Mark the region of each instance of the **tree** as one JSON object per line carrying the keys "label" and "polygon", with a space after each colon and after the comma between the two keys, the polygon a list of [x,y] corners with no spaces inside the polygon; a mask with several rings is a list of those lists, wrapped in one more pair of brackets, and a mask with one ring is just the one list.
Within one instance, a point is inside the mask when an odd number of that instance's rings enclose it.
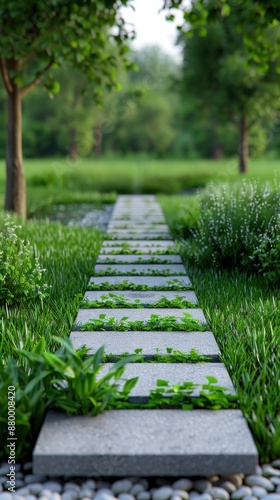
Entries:
{"label": "tree", "polygon": [[[90,2],[83,0],[23,0],[19,2],[15,0],[0,0],[1,17],[0,22],[0,67],[2,79],[8,96],[7,140],[6,155],[6,182],[5,209],[15,212],[22,217],[26,217],[26,191],[22,155],[22,98],[42,81],[51,94],[57,92],[59,88],[52,78],[50,72],[51,68],[59,66],[66,62],[83,73],[90,82],[94,84],[94,97],[96,101],[100,100],[103,88],[109,89],[116,85],[115,57],[108,49],[108,32],[128,67],[129,64],[124,55],[127,50],[126,42],[132,34],[128,33],[120,13],[120,7],[129,4],[129,0],[101,0]],[[44,79],[48,73],[50,78]]]}

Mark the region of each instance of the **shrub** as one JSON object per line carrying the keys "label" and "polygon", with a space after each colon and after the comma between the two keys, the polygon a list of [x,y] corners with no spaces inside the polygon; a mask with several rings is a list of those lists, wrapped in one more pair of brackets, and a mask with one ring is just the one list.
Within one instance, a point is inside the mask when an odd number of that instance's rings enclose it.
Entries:
{"label": "shrub", "polygon": [[38,297],[42,299],[46,296],[49,285],[42,283],[42,277],[45,270],[40,266],[38,258],[34,257],[29,241],[26,242],[16,234],[16,230],[21,228],[21,226],[16,226],[14,222],[7,216],[4,220],[4,226],[0,236],[0,277],[1,281],[0,298],[0,303],[12,304],[23,299],[34,299]]}
{"label": "shrub", "polygon": [[219,266],[226,268],[239,268],[244,270],[260,272],[271,278],[275,278],[275,265],[277,265],[276,273],[279,272],[280,246],[279,242],[280,230],[279,204],[280,198],[279,189],[273,189],[269,183],[261,187],[258,181],[248,181],[244,179],[240,185],[233,187],[225,185],[218,187],[211,185],[208,191],[199,195],[201,207],[200,215],[196,227],[190,229],[194,240],[187,245],[187,252],[192,259],[201,265],[206,267],[210,265]]}

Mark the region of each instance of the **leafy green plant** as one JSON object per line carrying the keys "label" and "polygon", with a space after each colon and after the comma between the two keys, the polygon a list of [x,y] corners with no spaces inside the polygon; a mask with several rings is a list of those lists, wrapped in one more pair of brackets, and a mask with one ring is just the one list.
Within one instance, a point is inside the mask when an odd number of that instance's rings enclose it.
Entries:
{"label": "leafy green plant", "polygon": [[85,309],[96,308],[145,308],[143,307],[152,308],[178,308],[182,309],[187,308],[194,308],[198,306],[192,302],[185,300],[184,297],[178,296],[172,299],[164,297],[153,303],[149,303],[145,304],[144,299],[141,302],[141,299],[136,299],[132,301],[127,300],[124,295],[118,295],[111,293],[101,296],[101,300],[90,300],[86,297],[83,297],[80,303],[80,307]]}
{"label": "leafy green plant", "polygon": [[[137,377],[129,380],[123,379],[125,364],[137,361],[137,356],[128,356],[115,363],[109,371],[102,376],[102,358],[104,354],[104,347],[99,348],[95,354],[89,355],[87,348],[75,350],[69,340],[55,339],[61,346],[55,353],[46,350],[46,341],[42,338],[31,351],[19,350],[21,364],[10,356],[7,364],[0,363],[0,434],[2,443],[7,442],[6,436],[8,421],[9,387],[15,387],[15,412],[17,447],[17,458],[22,458],[27,455],[38,434],[46,410],[51,408],[64,410],[69,414],[94,416],[108,408],[113,408],[122,402],[126,401],[130,392],[137,382]],[[6,450],[2,449],[2,459]]]}
{"label": "leafy green plant", "polygon": [[194,319],[190,313],[184,313],[183,317],[170,316],[162,317],[157,314],[151,314],[149,320],[141,320],[131,321],[125,316],[119,320],[117,320],[113,317],[109,317],[105,314],[100,314],[98,319],[90,319],[78,328],[83,331],[97,331],[102,329],[124,331],[157,331],[161,330],[168,331],[205,331],[206,327],[199,322],[198,320]]}
{"label": "leafy green plant", "polygon": [[1,281],[0,298],[0,304],[12,304],[24,300],[33,300],[37,298],[43,299],[49,292],[50,286],[42,281],[43,274],[46,270],[42,268],[37,257],[34,257],[33,251],[29,242],[26,242],[17,235],[16,230],[21,229],[21,226],[16,226],[14,222],[7,216],[4,220],[4,226],[0,236],[0,277]]}
{"label": "leafy green plant", "polygon": [[130,290],[149,291],[153,290],[154,291],[175,290],[173,291],[186,290],[191,290],[193,286],[183,284],[180,280],[175,278],[175,279],[168,281],[166,285],[158,286],[156,285],[150,286],[142,284],[135,284],[126,280],[121,283],[113,283],[105,282],[100,284],[90,283],[87,287],[88,290],[102,290],[106,291],[121,290]]}
{"label": "leafy green plant", "polygon": [[227,389],[223,387],[215,385],[217,383],[217,379],[211,376],[207,376],[208,383],[202,385],[198,396],[192,397],[194,390],[201,385],[186,381],[181,384],[176,384],[171,387],[169,381],[158,379],[157,382],[157,388],[150,392],[149,407],[160,408],[172,407],[181,408],[185,410],[191,410],[195,408],[200,408],[216,410],[233,408],[237,408],[237,397],[227,393]]}
{"label": "leafy green plant", "polygon": [[117,260],[119,259],[115,258],[108,256],[108,257],[104,263],[105,264],[120,264],[122,265],[127,264],[129,265],[133,263],[134,264],[173,264],[173,261],[169,259],[160,259],[156,257],[145,258],[140,257],[134,260],[133,262],[129,261]]}
{"label": "leafy green plant", "polygon": [[[155,348],[155,354],[151,358],[147,358],[143,353],[143,349],[139,348],[135,349],[133,354],[138,355],[137,363],[196,363],[200,363],[210,361],[211,357],[199,354],[195,348],[191,349],[189,353],[185,353],[179,350],[175,350],[170,347],[166,347],[166,354],[159,354],[159,348]],[[117,360],[122,359],[128,356],[129,352],[125,352],[120,355],[108,354],[104,354],[103,362],[114,362]]]}
{"label": "leafy green plant", "polygon": [[183,272],[174,272],[169,269],[154,269],[148,268],[144,271],[140,271],[136,268],[125,272],[121,270],[115,269],[111,268],[113,267],[108,266],[105,270],[96,271],[92,274],[95,276],[172,276],[178,276],[185,275],[185,273]]}

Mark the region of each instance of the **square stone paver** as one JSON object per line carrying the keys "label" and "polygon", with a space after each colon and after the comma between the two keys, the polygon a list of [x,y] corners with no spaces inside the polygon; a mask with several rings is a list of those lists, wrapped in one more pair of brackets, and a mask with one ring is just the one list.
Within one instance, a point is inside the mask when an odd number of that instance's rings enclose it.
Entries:
{"label": "square stone paver", "polygon": [[106,274],[111,275],[115,273],[117,275],[124,275],[132,273],[136,276],[141,274],[146,275],[155,275],[152,273],[157,273],[163,275],[174,275],[178,274],[181,275],[186,274],[185,267],[181,264],[108,264],[96,264],[94,270],[95,273],[103,272]]}
{"label": "square stone paver", "polygon": [[61,412],[48,412],[33,453],[33,473],[54,476],[74,476],[83,477],[170,476],[179,477],[221,475],[238,473],[251,474],[255,473],[258,455],[250,432],[241,412],[237,410],[222,410],[218,411],[204,410],[182,411],[184,410],[118,410],[106,411],[96,417],[74,416],[70,417]]}
{"label": "square stone paver", "polygon": [[70,335],[70,339],[76,349],[81,348],[84,344],[90,349],[90,353],[94,353],[104,344],[106,354],[110,354],[118,356],[126,352],[134,355],[135,349],[142,349],[142,354],[147,359],[152,359],[155,354],[167,355],[166,348],[171,348],[175,351],[181,351],[187,354],[194,348],[200,355],[211,356],[212,360],[218,362],[220,352],[212,332],[153,332],[136,332],[132,331],[128,332],[113,332],[103,331],[89,332],[73,331]]}
{"label": "square stone paver", "polygon": [[110,285],[126,285],[126,284],[134,286],[146,286],[150,289],[156,290],[156,287],[163,287],[167,290],[176,287],[176,290],[184,289],[192,287],[191,282],[188,276],[106,276],[102,277],[91,277],[88,285],[95,285],[106,286],[106,282]]}

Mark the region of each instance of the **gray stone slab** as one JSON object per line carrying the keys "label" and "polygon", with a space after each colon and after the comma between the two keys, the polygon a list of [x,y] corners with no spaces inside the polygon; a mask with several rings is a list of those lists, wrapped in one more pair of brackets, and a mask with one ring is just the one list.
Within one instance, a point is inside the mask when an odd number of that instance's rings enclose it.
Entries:
{"label": "gray stone slab", "polygon": [[194,347],[200,355],[210,356],[213,360],[217,361],[220,353],[212,332],[153,332],[106,332],[102,331],[98,332],[88,332],[74,331],[70,333],[70,338],[76,350],[84,345],[90,348],[90,353],[96,352],[100,346],[104,345],[106,354],[120,355],[126,352],[133,354],[135,350],[141,348],[144,356],[148,359],[152,359],[155,353],[162,354],[167,354],[166,349],[171,347],[174,350],[178,350],[188,354]]}
{"label": "gray stone slab", "polygon": [[106,238],[106,234],[111,237],[112,237],[116,240],[146,240],[156,240],[160,239],[168,240],[168,237],[171,241],[172,240],[172,236],[168,233],[150,233],[148,234],[144,232],[139,232],[135,233],[123,231],[124,232],[110,232],[110,231],[105,234],[105,240]]}
{"label": "gray stone slab", "polygon": [[[142,247],[142,246],[137,249],[137,247],[132,247],[130,248],[135,249],[145,253],[146,254],[152,254],[155,256],[159,255],[158,256],[162,254],[166,258],[175,254],[168,254],[169,250],[175,251],[176,249],[174,245],[170,245],[169,247],[152,247],[154,246]],[[121,252],[123,251],[123,247],[119,246],[106,246],[101,248],[100,254],[102,254],[106,255],[110,254],[114,255],[116,251],[117,252]],[[138,253],[139,257],[143,255],[143,253],[139,254]],[[129,256],[130,254],[125,254],[123,255]],[[135,255],[137,256],[137,254],[132,254],[130,255]]]}
{"label": "gray stone slab", "polygon": [[104,272],[110,274],[115,272],[121,275],[125,275],[128,273],[133,273],[136,275],[140,275],[142,272],[146,275],[151,275],[156,272],[164,274],[164,273],[168,273],[171,275],[182,274],[186,274],[185,267],[181,264],[109,264],[111,265],[103,264],[96,264],[94,270],[96,273],[100,272]]}
{"label": "gray stone slab", "polygon": [[114,284],[122,284],[125,282],[130,284],[139,285],[145,285],[152,289],[155,287],[166,287],[167,290],[174,287],[175,284],[178,290],[184,287],[191,287],[191,282],[188,276],[130,276],[105,276],[103,277],[91,277],[89,283],[92,284],[101,285],[105,283]]}
{"label": "gray stone slab", "polygon": [[164,262],[169,261],[169,263],[177,264],[181,264],[182,262],[180,255],[173,254],[169,255],[164,255],[152,256],[149,254],[143,254],[139,255],[135,254],[118,254],[114,255],[99,255],[98,257],[97,264],[105,263],[110,264],[118,262],[126,263],[139,264],[144,262],[149,261],[154,258],[164,263]]}
{"label": "gray stone slab", "polygon": [[136,222],[140,224],[166,224],[165,218],[163,216],[159,215],[153,216],[155,215],[143,214],[134,214],[125,213],[121,214],[113,214],[110,220],[110,222],[124,223],[127,222]]}
{"label": "gray stone slab", "polygon": [[140,300],[140,304],[145,305],[155,304],[159,300],[164,297],[170,300],[174,299],[177,297],[183,298],[183,299],[193,303],[193,304],[197,304],[198,302],[196,295],[193,291],[128,291],[115,291],[111,292],[99,291],[87,291],[84,297],[91,301],[96,300],[101,300],[101,297],[106,297],[110,298],[108,294],[112,295],[117,297],[124,296],[127,301],[133,303],[137,300]]}
{"label": "gray stone slab", "polygon": [[138,309],[128,308],[121,308],[117,309],[107,308],[97,308],[95,309],[80,309],[75,320],[75,324],[79,325],[83,324],[91,319],[99,319],[101,315],[106,314],[107,317],[114,318],[118,321],[127,316],[128,321],[148,321],[152,314],[156,314],[163,318],[170,316],[174,316],[179,319],[183,317],[185,313],[190,314],[193,318],[198,320],[205,325],[206,321],[202,309],[198,308],[183,309],[163,308],[142,308]]}
{"label": "gray stone slab", "polygon": [[[207,376],[215,377],[217,381],[213,386],[217,385],[224,388],[227,394],[235,394],[231,380],[223,363],[197,363],[193,364],[189,363],[130,363],[125,366],[125,371],[123,376],[124,380],[139,377],[136,385],[130,393],[129,400],[136,403],[144,403],[149,401],[150,391],[157,388],[156,384],[158,379],[169,381],[170,388],[177,384],[182,384],[185,382],[191,382],[195,384],[200,384],[194,390],[190,397],[197,397],[201,391],[203,384],[208,384]],[[104,363],[99,373],[100,377],[112,369],[115,363]],[[121,386],[125,382],[120,382]]]}
{"label": "gray stone slab", "polygon": [[167,240],[161,240],[157,241],[144,239],[145,240],[134,241],[136,240],[118,240],[117,242],[114,240],[104,240],[102,246],[104,247],[117,246],[124,245],[128,245],[132,248],[138,248],[151,246],[154,248],[163,248],[174,247],[175,243],[173,241]]}
{"label": "gray stone slab", "polygon": [[66,416],[64,412],[48,412],[33,453],[33,473],[51,476],[107,477],[114,476],[124,477],[129,476],[171,476],[175,477],[221,475],[238,473],[251,474],[255,472],[258,457],[256,448],[245,420],[239,410],[222,410],[218,411],[204,410],[185,411],[179,410],[120,410],[106,411],[96,417],[74,416]]}
{"label": "gray stone slab", "polygon": [[112,222],[108,224],[108,228],[109,230],[113,230],[120,231],[118,230],[135,231],[140,231],[151,232],[149,231],[160,232],[169,231],[169,226],[165,224],[159,224],[155,225],[151,224],[137,224],[137,222],[127,223],[120,223]]}

